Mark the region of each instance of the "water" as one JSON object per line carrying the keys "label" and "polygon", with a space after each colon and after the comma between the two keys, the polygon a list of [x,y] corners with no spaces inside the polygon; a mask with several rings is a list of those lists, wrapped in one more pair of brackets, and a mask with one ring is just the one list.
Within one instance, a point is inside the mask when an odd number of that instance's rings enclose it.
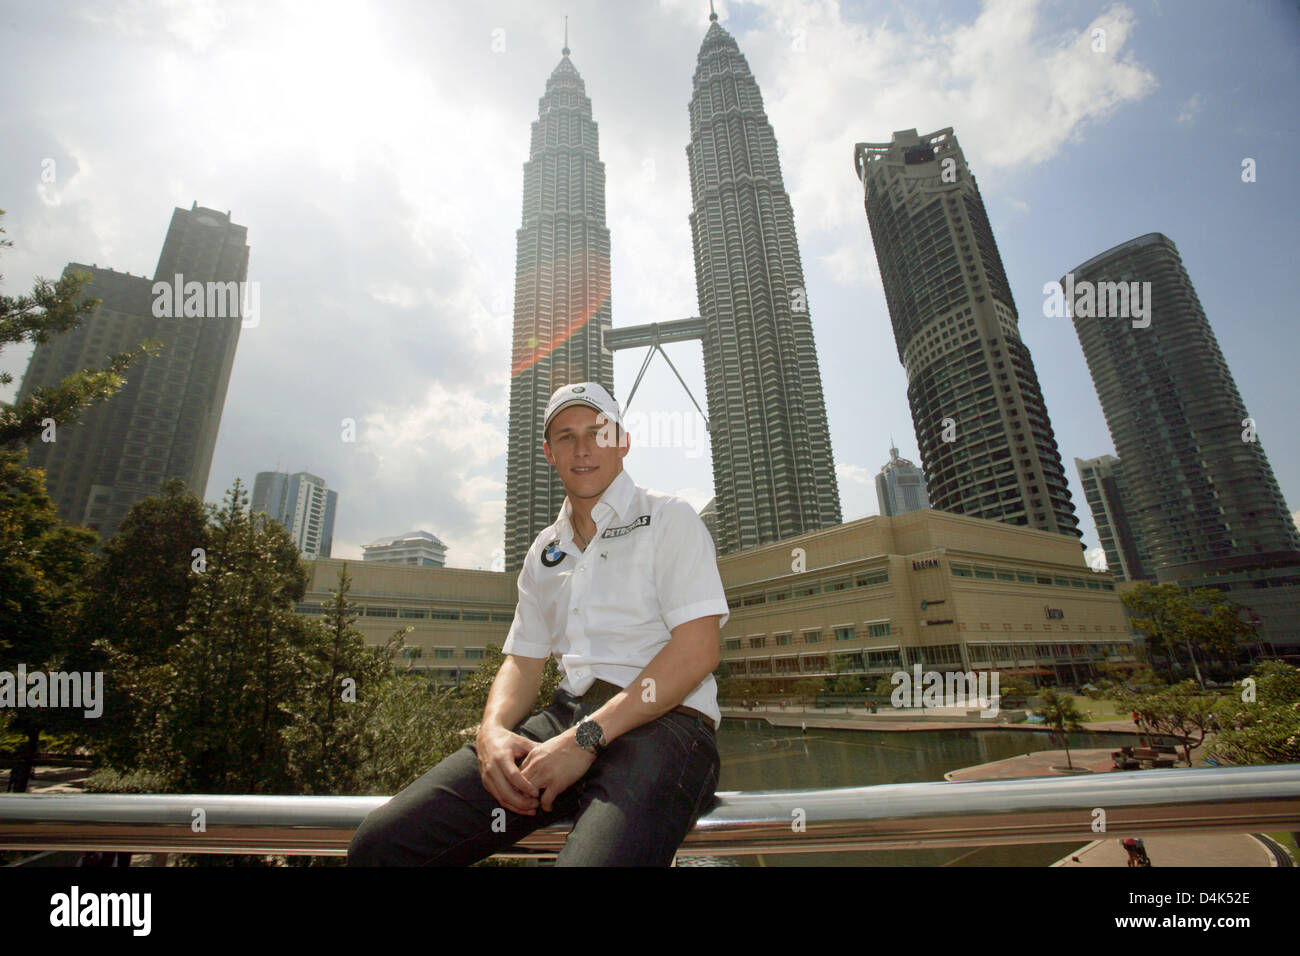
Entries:
{"label": "water", "polygon": [[[1047,733],[1024,730],[943,730],[898,732],[809,728],[805,737],[798,728],[778,728],[758,719],[725,718],[717,738],[722,763],[718,791],[817,789],[943,780],[946,772],[1032,752],[1061,748]],[[774,866],[1047,866],[1091,841],[1060,844],[802,854],[772,854],[711,860],[718,865]],[[1116,748],[1129,739],[1114,734],[1070,734],[1070,748]]]}

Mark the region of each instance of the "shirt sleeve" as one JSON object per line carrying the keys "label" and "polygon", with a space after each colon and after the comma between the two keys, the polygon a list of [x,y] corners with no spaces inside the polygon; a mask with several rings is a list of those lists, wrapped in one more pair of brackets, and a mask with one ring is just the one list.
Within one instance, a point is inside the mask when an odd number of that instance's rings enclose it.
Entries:
{"label": "shirt sleeve", "polygon": [[550,656],[553,642],[552,636],[533,589],[533,562],[538,559],[535,548],[530,548],[517,580],[518,601],[514,618],[502,649],[503,654],[540,659]]}
{"label": "shirt sleeve", "polygon": [[719,627],[729,618],[728,604],[717,566],[713,542],[706,526],[687,501],[676,499],[665,504],[654,519],[662,524],[655,551],[655,581],[664,623],[670,631],[684,623],[705,616],[720,615]]}

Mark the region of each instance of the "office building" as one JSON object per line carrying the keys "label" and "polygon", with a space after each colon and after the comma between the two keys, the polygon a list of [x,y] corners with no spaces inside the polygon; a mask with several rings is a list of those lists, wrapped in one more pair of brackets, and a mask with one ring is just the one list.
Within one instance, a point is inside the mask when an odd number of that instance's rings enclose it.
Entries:
{"label": "office building", "polygon": [[427,531],[413,530],[400,535],[380,539],[363,546],[363,561],[440,568],[445,567],[447,547],[437,536]]}
{"label": "office building", "polygon": [[1130,516],[1132,505],[1121,461],[1110,454],[1091,459],[1074,459],[1086,500],[1089,506],[1107,562],[1108,569],[1116,581],[1151,580],[1150,560],[1139,532],[1134,529]]}
{"label": "office building", "polygon": [[1082,536],[1033,362],[1018,330],[1018,314],[982,198],[951,127],[920,137],[915,129],[894,133],[890,143],[857,143],[854,155],[899,357],[908,375],[908,398],[932,508],[1077,537]]}
{"label": "office building", "polygon": [[252,512],[265,512],[280,523],[289,531],[305,558],[331,557],[333,531],[338,497],[337,492],[328,490],[324,480],[305,472],[290,474],[275,472],[260,472],[255,479],[251,507]]}
{"label": "office building", "polygon": [[1160,233],[1149,233],[1118,245],[1086,261],[1061,279],[1065,302],[1080,341],[1125,478],[1130,501],[1129,520],[1149,553],[1149,572],[1158,583],[1177,582],[1181,588],[1216,587],[1248,609],[1264,651],[1300,657],[1300,535],[1273,473],[1262,444],[1174,242]]}
{"label": "office building", "polygon": [[891,459],[882,468],[875,479],[880,514],[891,517],[930,507],[924,472],[908,460],[899,458],[897,447],[890,447]]}
{"label": "office building", "polygon": [[[776,693],[790,693],[799,680],[849,672],[874,681],[917,663],[938,672],[997,670],[1002,678],[1017,674],[1036,684],[1082,684],[1098,674],[1099,664],[1137,666],[1141,647],[1129,630],[1112,576],[1087,569],[1077,544],[1066,536],[929,510],[920,510],[895,518],[874,516],[719,558],[719,570],[732,612],[720,635],[722,659],[731,675],[772,681]],[[429,671],[444,685],[456,684],[482,663],[487,645],[503,646],[517,602],[515,575],[482,571],[375,564],[350,565],[359,627],[369,644],[382,644],[400,627],[411,625],[404,666]],[[324,615],[342,560],[314,561],[310,589],[296,609],[303,614]],[[805,570],[791,570],[791,547],[804,549]]]}
{"label": "office building", "polygon": [[[107,400],[86,410],[77,424],[59,428],[55,442],[35,442],[29,448],[28,465],[46,470],[46,485],[63,521],[95,528],[105,537],[114,533],[133,504],[157,493],[164,481],[179,476],[198,497],[204,498],[221,416],[241,328],[241,301],[248,265],[247,229],[232,222],[229,214],[195,205],[189,210],[175,208],[153,279],[70,262],[64,273],[80,270],[92,276],[83,294],[103,300],[81,326],[36,346],[16,399],[22,402],[36,387],[57,385],[65,375],[90,367],[103,367],[113,353],[133,349],[146,339],[158,340],[163,347],[157,358],[141,357],[127,372],[125,386]],[[196,281],[203,290],[194,309],[186,289]],[[164,301],[153,291],[159,281],[168,285]],[[167,316],[172,298],[186,306]],[[210,308],[218,291],[220,308]]]}

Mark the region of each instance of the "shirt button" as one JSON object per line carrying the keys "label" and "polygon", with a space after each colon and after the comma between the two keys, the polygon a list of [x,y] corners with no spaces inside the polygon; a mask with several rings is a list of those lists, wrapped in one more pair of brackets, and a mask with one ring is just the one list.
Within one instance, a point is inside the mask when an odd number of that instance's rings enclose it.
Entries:
{"label": "shirt button", "polygon": [[572,613],[575,615],[578,615],[580,609],[576,608],[574,608]]}

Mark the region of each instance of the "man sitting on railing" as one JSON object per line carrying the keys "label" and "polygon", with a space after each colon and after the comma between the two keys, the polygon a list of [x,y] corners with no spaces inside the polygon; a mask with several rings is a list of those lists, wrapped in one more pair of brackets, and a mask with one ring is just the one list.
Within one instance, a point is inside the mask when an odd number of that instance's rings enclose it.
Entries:
{"label": "man sitting on railing", "polygon": [[[597,383],[563,386],[551,397],[544,419],[544,451],[568,492],[556,522],[535,538],[518,578],[518,606],[476,738],[366,817],[348,850],[349,865],[462,865],[482,860],[549,822],[576,819],[556,865],[668,865],[697,819],[713,802],[720,765],[714,732],[721,721],[712,673],[719,661],[719,632],[729,613],[709,532],[689,502],[637,487],[621,464],[629,449],[617,402]],[[548,656],[557,656],[564,677],[549,708],[528,719]]]}

